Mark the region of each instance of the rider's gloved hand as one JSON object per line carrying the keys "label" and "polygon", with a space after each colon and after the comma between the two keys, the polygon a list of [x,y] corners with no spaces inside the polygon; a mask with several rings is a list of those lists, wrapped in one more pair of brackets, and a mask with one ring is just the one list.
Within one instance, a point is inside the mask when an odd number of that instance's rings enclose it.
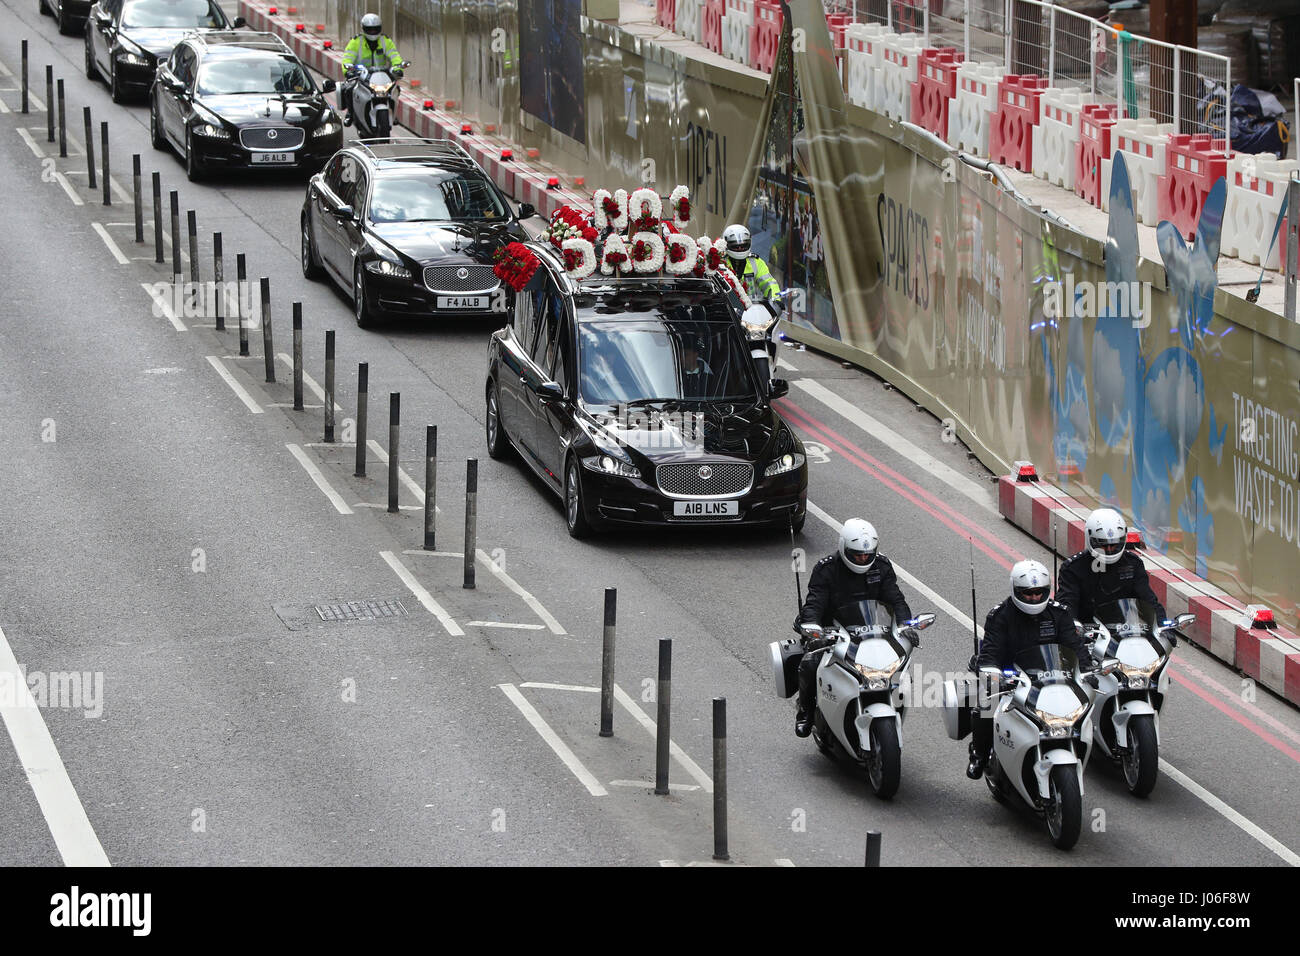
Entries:
{"label": "rider's gloved hand", "polygon": [[404,75],[404,71],[401,67],[397,67],[392,70],[392,75],[396,78],[402,78]]}
{"label": "rider's gloved hand", "polygon": [[921,642],[919,633],[915,628],[907,627],[900,632],[902,636],[910,641],[914,648],[921,649]]}

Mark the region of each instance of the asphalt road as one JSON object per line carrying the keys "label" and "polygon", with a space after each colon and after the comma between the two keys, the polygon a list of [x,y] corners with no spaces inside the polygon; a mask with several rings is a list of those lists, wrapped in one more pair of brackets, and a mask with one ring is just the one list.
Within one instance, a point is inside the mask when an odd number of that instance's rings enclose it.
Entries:
{"label": "asphalt road", "polygon": [[[1031,814],[1000,806],[963,774],[966,745],[947,740],[936,708],[915,708],[904,729],[903,789],[891,803],[872,798],[864,778],[792,735],[793,705],[773,695],[766,646],[787,633],[796,608],[788,537],[759,532],[627,533],[577,543],[566,535],[559,505],[516,463],[488,460],[483,438],[486,323],[454,322],[357,330],[343,293],[302,279],[297,259],[302,179],[280,177],[187,184],[177,158],[150,149],[145,106],[112,106],[104,86],[83,77],[81,40],[61,37],[32,4],[0,2],[0,64],[17,73],[20,39],[28,38],[38,98],[46,62],[65,80],[72,144],[67,160],[45,141],[45,113],[18,114],[17,80],[0,72],[0,142],[6,225],[0,236],[7,315],[0,327],[0,478],[7,490],[0,550],[0,630],[28,675],[100,674],[102,695],[40,710],[49,743],[15,707],[1,708],[11,739],[0,746],[0,863],[223,863],[648,864],[707,860],[712,852],[710,699],[728,698],[731,857],[740,864],[860,864],[865,830],[883,831],[885,864],[1287,865],[1300,849],[1300,716],[1199,650],[1182,643],[1162,721],[1162,754],[1171,768],[1147,801],[1129,797],[1117,772],[1093,761],[1086,776],[1084,837],[1069,855],[1054,850]],[[810,499],[818,508],[797,543],[811,562],[834,547],[833,521],[861,514],[876,523],[914,609],[940,613],[918,657],[919,673],[962,670],[971,650],[968,535],[973,538],[980,616],[1006,593],[1007,568],[1021,555],[1050,560],[1042,548],[996,515],[995,486],[933,418],[873,377],[812,353],[781,350],[792,390],[782,406],[805,439],[821,443],[811,468]],[[371,450],[367,478],[353,478],[353,445],[322,446],[322,402],[309,387],[306,412],[292,412],[289,367],[277,361],[277,384],[264,383],[261,329],[250,330],[252,356],[239,359],[236,333],[211,330],[211,318],[160,315],[145,288],[171,272],[134,241],[129,201],[103,207],[85,184],[80,118],[84,105],[110,124],[114,178],[129,189],[132,152],[198,217],[203,278],[211,277],[211,232],[222,231],[228,272],[243,251],[252,277],[270,276],[275,352],[289,352],[289,303],[303,302],[307,374],[322,382],[325,329],[337,330],[339,429],[355,412],[356,363],[370,363],[369,437],[387,448],[387,392],[402,393],[401,467],[422,483],[424,424],[439,426],[439,555],[422,554],[419,499],[403,486],[401,514],[385,514],[385,463]],[[675,642],[671,737],[680,748],[670,796],[654,797],[653,686],[659,637]],[[597,737],[602,590],[619,589],[616,736]],[[465,458],[480,458],[478,546],[504,573],[479,562],[475,591],[460,588]],[[375,621],[321,622],[315,605],[400,600],[407,613]]]}

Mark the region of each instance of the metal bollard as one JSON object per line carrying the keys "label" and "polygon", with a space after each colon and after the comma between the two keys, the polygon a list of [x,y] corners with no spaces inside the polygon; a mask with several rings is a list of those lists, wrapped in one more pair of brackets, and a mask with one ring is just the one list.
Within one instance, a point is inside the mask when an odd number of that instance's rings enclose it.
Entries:
{"label": "metal bollard", "polygon": [[224,306],[225,291],[224,272],[224,258],[222,244],[222,232],[213,232],[213,248],[214,288],[216,293],[214,299],[214,307],[215,327],[217,331],[225,331]]}
{"label": "metal bollard", "polygon": [[160,173],[155,170],[152,174],[152,190],[154,217],[155,258],[156,263],[161,264],[165,261],[164,254],[161,189]]}
{"label": "metal bollard", "polygon": [[394,392],[390,394],[390,410],[388,478],[388,491],[387,512],[392,513],[399,513],[398,496],[398,456],[400,412],[400,393]]}
{"label": "metal bollard", "polygon": [[426,462],[424,491],[425,495],[424,512],[424,550],[431,551],[436,550],[436,510],[437,452],[437,425],[426,425]]}
{"label": "metal bollard", "polygon": [[713,859],[721,861],[729,860],[728,847],[727,802],[726,698],[716,696],[713,700],[713,739],[714,819],[714,846]]}
{"label": "metal bollard", "polygon": [[104,121],[100,123],[101,143],[101,179],[103,194],[102,206],[111,206],[111,199],[110,158],[108,132],[108,123]]}
{"label": "metal bollard", "polygon": [[187,210],[187,237],[190,265],[190,280],[196,291],[201,282],[198,249],[198,243],[196,214],[195,210]]}
{"label": "metal bollard", "polygon": [[[293,302],[292,307],[293,365],[293,389],[294,399],[293,410],[298,411],[304,411],[303,394],[303,377],[302,306],[301,302]],[[327,332],[327,366],[329,361],[330,348],[332,342]]]}
{"label": "metal bollard", "polygon": [[614,695],[613,691],[615,663],[616,611],[617,595],[616,588],[606,588],[604,592],[604,603],[600,724],[599,737],[611,737],[613,733],[612,723]]}
{"label": "metal bollard", "polygon": [[356,452],[355,477],[366,477],[368,398],[368,363],[363,362],[358,364],[358,384],[356,430]]}
{"label": "metal bollard", "polygon": [[139,154],[133,154],[132,164],[133,186],[133,201],[135,224],[135,242],[141,245],[144,241],[143,208],[143,200],[141,188],[141,158]]}
{"label": "metal bollard", "polygon": [[246,357],[250,354],[249,349],[247,325],[244,307],[246,292],[247,273],[246,268],[246,258],[244,253],[238,253],[237,258],[237,275],[235,315],[239,332],[239,356]]}
{"label": "metal bollard", "polygon": [[60,158],[67,158],[66,114],[65,103],[64,81],[61,77],[57,82],[57,99],[59,134]]}
{"label": "metal bollard", "polygon": [[169,192],[169,202],[172,255],[172,269],[175,283],[179,284],[183,279],[181,260],[182,241],[180,236],[179,213],[179,199],[177,191],[173,190]]}
{"label": "metal bollard", "polygon": [[657,696],[656,758],[656,770],[655,795],[665,795],[669,793],[669,757],[671,733],[670,722],[672,641],[666,638],[659,641]]}
{"label": "metal bollard", "polygon": [[865,856],[865,867],[880,867],[882,834],[878,831],[871,830],[867,832]]}
{"label": "metal bollard", "polygon": [[96,178],[92,116],[90,107],[83,107],[83,117],[85,141],[85,149],[88,179],[88,188],[95,189],[97,183]]}
{"label": "metal bollard", "polygon": [[335,443],[335,331],[329,329],[326,333],[325,348],[324,422],[324,441],[328,443]]}
{"label": "metal bollard", "polygon": [[25,38],[21,43],[21,110],[22,114],[29,114],[29,67],[28,42]]}
{"label": "metal bollard", "polygon": [[268,277],[261,277],[260,282],[261,301],[260,318],[262,329],[264,352],[265,379],[266,383],[275,383],[275,377],[272,332],[270,309],[270,286]]}
{"label": "metal bollard", "polygon": [[53,68],[50,64],[45,69],[46,83],[47,129],[47,142],[51,143],[55,142],[55,102],[54,91]]}
{"label": "metal bollard", "polygon": [[470,457],[467,461],[466,485],[465,532],[464,555],[464,574],[463,589],[475,589],[475,567],[476,543],[478,464],[478,460]]}

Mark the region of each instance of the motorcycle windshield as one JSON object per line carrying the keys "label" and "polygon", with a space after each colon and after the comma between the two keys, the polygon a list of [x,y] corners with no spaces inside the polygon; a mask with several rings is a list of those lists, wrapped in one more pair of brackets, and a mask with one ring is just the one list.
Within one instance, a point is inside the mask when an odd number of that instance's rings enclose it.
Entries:
{"label": "motorcycle windshield", "polygon": [[1023,648],[1015,658],[1016,665],[1032,676],[1047,672],[1072,673],[1077,663],[1077,659],[1072,649],[1057,643],[1045,643]]}
{"label": "motorcycle windshield", "polygon": [[1133,598],[1121,599],[1097,604],[1096,617],[1110,629],[1114,635],[1123,634],[1129,635],[1153,632],[1155,625],[1155,608],[1151,605]]}
{"label": "motorcycle windshield", "polygon": [[383,70],[376,69],[370,72],[367,78],[369,85],[376,88],[383,88],[391,85],[393,82],[392,76]]}
{"label": "motorcycle windshield", "polygon": [[886,606],[875,600],[860,600],[837,605],[834,614],[834,621],[846,628],[867,628],[873,633],[885,634],[890,632],[893,619],[892,613]]}

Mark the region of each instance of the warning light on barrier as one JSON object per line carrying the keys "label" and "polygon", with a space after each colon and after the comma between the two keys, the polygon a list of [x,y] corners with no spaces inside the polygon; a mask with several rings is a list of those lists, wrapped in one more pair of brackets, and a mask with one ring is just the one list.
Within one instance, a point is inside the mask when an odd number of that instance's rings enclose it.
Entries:
{"label": "warning light on barrier", "polygon": [[462,135],[468,135],[472,133],[472,125],[467,122],[461,124],[460,131]]}
{"label": "warning light on barrier", "polygon": [[1247,612],[1251,620],[1250,627],[1269,630],[1275,630],[1277,626],[1272,610],[1262,605],[1248,605]]}
{"label": "warning light on barrier", "polygon": [[556,176],[549,176],[547,182],[547,189],[555,189],[559,187],[559,178]]}
{"label": "warning light on barrier", "polygon": [[1038,475],[1035,467],[1030,461],[1016,461],[1013,466],[1017,482],[1038,482]]}
{"label": "warning light on barrier", "polygon": [[329,39],[323,40],[323,49],[332,49],[333,45],[333,41]]}
{"label": "warning light on barrier", "polygon": [[434,101],[431,99],[424,99],[423,102],[423,109],[428,110],[432,110],[434,107]]}
{"label": "warning light on barrier", "polygon": [[511,148],[506,147],[501,149],[500,158],[503,161],[508,161],[513,159],[513,153]]}
{"label": "warning light on barrier", "polygon": [[305,32],[305,25],[301,23],[297,23],[295,26],[295,32],[300,33]]}
{"label": "warning light on barrier", "polygon": [[274,16],[278,14],[278,8],[274,6],[271,6],[268,11],[269,15]]}
{"label": "warning light on barrier", "polygon": [[1144,547],[1140,531],[1135,528],[1128,528],[1126,538],[1126,547],[1129,549],[1140,548]]}

